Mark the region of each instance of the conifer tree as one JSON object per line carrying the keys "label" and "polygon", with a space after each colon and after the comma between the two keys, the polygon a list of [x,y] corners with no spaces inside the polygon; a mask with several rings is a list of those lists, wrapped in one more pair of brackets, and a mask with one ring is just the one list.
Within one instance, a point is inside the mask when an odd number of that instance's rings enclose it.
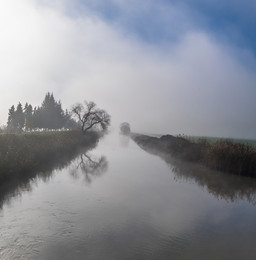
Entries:
{"label": "conifer tree", "polygon": [[24,108],[25,122],[25,127],[26,131],[30,130],[31,131],[34,126],[33,121],[33,109],[31,104],[26,103]]}
{"label": "conifer tree", "polygon": [[42,128],[49,129],[59,129],[63,127],[65,122],[64,113],[62,106],[60,101],[55,101],[53,94],[48,92],[46,95],[41,107],[41,120]]}
{"label": "conifer tree", "polygon": [[41,117],[42,119],[41,112],[41,108],[37,107],[34,107],[32,120],[33,124],[33,127],[36,128],[42,128]]}
{"label": "conifer tree", "polygon": [[79,129],[80,127],[79,123],[76,122],[72,117],[72,115],[70,111],[69,113],[67,109],[65,110],[64,119],[64,128],[69,129]]}
{"label": "conifer tree", "polygon": [[19,101],[19,105],[18,103],[15,114],[15,119],[17,123],[17,129],[18,131],[22,131],[23,127],[24,129],[25,120],[25,116],[23,112],[22,104]]}
{"label": "conifer tree", "polygon": [[19,102],[15,109],[14,105],[9,109],[7,125],[7,129],[11,132],[16,132],[24,130],[26,131],[34,129],[59,129],[63,128],[70,129],[75,129],[81,126],[77,121],[73,119],[71,115],[67,110],[64,112],[62,105],[60,101],[56,101],[52,93],[47,92],[41,106],[34,107],[34,110],[31,104],[25,103],[24,110],[21,103]]}
{"label": "conifer tree", "polygon": [[17,129],[17,124],[15,118],[15,111],[16,113],[15,108],[13,104],[9,110],[8,117],[7,125],[7,129],[11,132],[15,132]]}

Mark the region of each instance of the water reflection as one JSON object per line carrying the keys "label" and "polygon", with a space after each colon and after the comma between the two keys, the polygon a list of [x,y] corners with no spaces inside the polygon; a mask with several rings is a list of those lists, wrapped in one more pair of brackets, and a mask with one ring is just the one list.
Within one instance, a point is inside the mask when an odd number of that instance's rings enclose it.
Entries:
{"label": "water reflection", "polygon": [[76,179],[80,179],[81,175],[83,177],[85,182],[87,183],[91,183],[94,178],[97,177],[101,176],[107,171],[108,167],[108,163],[105,156],[98,157],[94,155],[92,155],[88,153],[81,153],[78,160],[73,163],[75,165],[71,168],[70,175]]}
{"label": "water reflection", "polygon": [[242,176],[242,177],[222,172],[212,170],[205,167],[199,164],[184,162],[171,157],[164,154],[157,153],[157,152],[144,146],[140,145],[142,149],[152,154],[156,155],[160,157],[169,165],[172,170],[174,174],[174,179],[177,181],[185,181],[189,182],[192,181],[201,187],[206,188],[209,193],[214,195],[217,199],[224,199],[228,201],[233,202],[240,200],[246,200],[252,204],[256,206],[256,179],[251,178]]}
{"label": "water reflection", "polygon": [[[12,201],[11,207],[5,207],[0,213],[1,225],[0,230],[1,234],[0,251],[1,259],[134,259],[175,259],[179,260],[192,259],[254,259],[256,254],[254,245],[256,230],[255,221],[256,207],[243,203],[228,203],[224,200],[217,200],[193,184],[195,182],[209,190],[217,196],[231,198],[231,188],[236,195],[241,187],[241,182],[234,183],[230,179],[234,176],[227,176],[227,181],[222,173],[208,171],[200,166],[185,164],[181,162],[162,157],[174,171],[174,174],[159,158],[154,158],[138,148],[132,141],[129,145],[129,149],[119,148],[117,136],[110,136],[100,143],[96,150],[80,154],[62,171],[48,171],[40,180],[45,177],[47,184],[34,178],[28,187],[34,190],[32,196],[27,196],[23,194],[21,202]],[[94,184],[89,187],[84,186],[88,179]],[[103,175],[108,167],[112,169],[107,174]],[[108,162],[102,155],[107,155]],[[75,182],[72,177],[80,179]],[[177,182],[170,180],[173,176]],[[254,194],[254,189],[248,194]],[[185,182],[193,182],[191,185]]]}
{"label": "water reflection", "polygon": [[[55,170],[61,170],[68,167],[74,163],[72,162],[77,162],[77,157],[81,160],[79,164],[80,169],[85,173],[88,182],[92,181],[91,175],[100,176],[107,168],[107,161],[105,157],[101,157],[98,161],[94,159],[89,160],[88,156],[85,152],[77,151],[73,151],[73,153],[70,153],[63,156],[58,160],[54,162],[46,162],[45,165],[36,171],[32,172],[25,172],[21,174],[14,179],[11,179],[0,184],[0,211],[4,204],[9,204],[12,198],[21,196],[22,193],[27,192],[31,192],[34,185],[38,180],[42,180],[44,182],[49,182],[54,176]],[[95,148],[97,144],[97,142],[86,149],[86,152]]]}
{"label": "water reflection", "polygon": [[120,134],[119,137],[119,143],[121,147],[128,147],[128,145],[129,147],[130,137],[126,135]]}
{"label": "water reflection", "polygon": [[202,166],[198,165],[192,165],[187,163],[181,162],[176,162],[174,167],[170,165],[173,169],[175,176],[176,180],[194,181],[197,184],[207,189],[207,191],[215,196],[215,197],[227,200],[233,202],[240,200],[246,200],[256,206],[256,180],[251,178],[244,177],[240,177],[235,175],[231,175],[226,173],[210,170]]}
{"label": "water reflection", "polygon": [[74,158],[73,158],[68,161],[60,161],[56,162],[55,166],[52,164],[47,167],[43,167],[45,168],[45,170],[34,172],[30,172],[29,174],[25,172],[18,177],[20,178],[12,179],[11,179],[0,184],[0,208],[1,210],[4,204],[9,204],[12,199],[12,198],[21,196],[23,192],[31,192],[33,187],[34,183],[38,181],[39,179],[45,182],[49,182],[53,176],[53,172],[56,168],[60,170],[66,167]]}

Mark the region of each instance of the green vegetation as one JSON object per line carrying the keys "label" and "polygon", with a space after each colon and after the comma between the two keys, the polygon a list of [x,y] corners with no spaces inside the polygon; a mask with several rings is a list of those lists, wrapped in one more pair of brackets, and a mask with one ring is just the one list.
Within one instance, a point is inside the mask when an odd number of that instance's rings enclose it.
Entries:
{"label": "green vegetation", "polygon": [[82,149],[89,148],[97,143],[99,136],[96,132],[89,132],[84,135],[79,131],[62,131],[58,132],[42,132],[32,133],[10,134],[4,134],[0,135],[0,182],[12,178],[18,178],[19,175],[24,175],[29,174],[34,171],[38,171],[49,168],[49,165],[56,164],[56,161],[64,159],[78,153]]}
{"label": "green vegetation", "polygon": [[213,169],[227,172],[238,175],[245,176],[256,177],[256,147],[250,145],[224,140],[217,141],[210,144],[206,139],[199,139],[195,142],[184,138],[180,136],[176,137],[169,135],[164,135],[159,138],[136,134],[132,135],[133,140],[145,149],[149,149],[191,162],[199,162]]}
{"label": "green vegetation", "polygon": [[228,138],[213,137],[199,136],[184,136],[186,135],[182,136],[182,137],[192,142],[200,142],[202,140],[206,140],[208,143],[213,144],[219,141],[227,141],[227,140],[232,142],[235,143],[245,144],[251,146],[256,146],[256,140],[250,139],[246,139]]}
{"label": "green vegetation", "polygon": [[[71,111],[63,110],[62,107],[61,101],[56,101],[52,93],[47,92],[41,106],[36,107],[33,109],[31,104],[25,103],[24,110],[20,101],[16,107],[13,104],[9,110],[7,125],[5,128],[7,133],[16,133],[36,131],[61,130],[75,130],[80,128],[84,134],[89,130],[94,130],[99,129],[106,130],[110,124],[110,115],[105,110],[97,108],[96,104],[90,100],[90,102],[84,101],[84,104],[78,103],[73,106]],[[4,132],[2,128],[0,132]]]}
{"label": "green vegetation", "polygon": [[[62,163],[64,159],[70,160],[70,156],[75,155],[81,149],[88,148],[92,145],[96,144],[99,138],[100,132],[95,131],[101,129],[106,131],[110,123],[110,116],[105,110],[97,108],[94,102],[85,102],[85,107],[81,102],[72,107],[72,111],[63,110],[60,101],[56,101],[52,93],[47,92],[41,106],[33,108],[31,104],[25,103],[24,109],[20,101],[16,107],[13,104],[9,110],[7,125],[1,132],[0,139],[0,182],[9,179],[23,175],[29,174],[34,171],[38,171],[44,168],[49,169],[49,166],[54,165],[61,159]],[[83,131],[78,131],[79,128]]]}
{"label": "green vegetation", "polygon": [[206,165],[207,165],[211,168],[228,172],[239,175],[249,176],[256,177],[256,148],[245,144],[240,143],[236,143],[229,141],[218,141],[211,145],[207,146],[207,149],[205,149],[204,157],[203,159]]}
{"label": "green vegetation", "polygon": [[7,129],[9,133],[13,133],[25,131],[29,131],[37,129],[51,129],[55,130],[64,128],[67,129],[77,129],[80,125],[71,117],[71,113],[62,109],[61,101],[56,101],[53,95],[48,92],[45,97],[41,105],[33,109],[31,104],[25,103],[24,110],[21,102],[15,107],[13,104],[9,110],[7,125]]}

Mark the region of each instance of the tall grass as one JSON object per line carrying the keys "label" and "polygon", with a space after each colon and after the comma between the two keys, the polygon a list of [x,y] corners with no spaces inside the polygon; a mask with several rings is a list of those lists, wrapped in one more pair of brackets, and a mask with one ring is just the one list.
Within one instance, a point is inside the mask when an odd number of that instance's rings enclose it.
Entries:
{"label": "tall grass", "polygon": [[180,136],[176,137],[169,135],[162,136],[159,138],[136,134],[130,136],[141,146],[150,148],[162,153],[163,153],[189,161],[202,163],[213,169],[231,173],[238,175],[256,177],[256,147],[242,143],[238,143],[226,140],[222,140],[211,143],[204,139],[194,141],[188,140]]}
{"label": "tall grass", "polygon": [[62,132],[37,133],[17,134],[6,134],[0,135],[0,181],[2,181],[16,177],[20,174],[28,174],[32,171],[37,171],[35,170],[46,168],[58,160],[63,158],[87,146],[88,147],[96,143],[98,139],[98,135],[94,132],[91,132],[84,135],[79,131],[64,131]]}
{"label": "tall grass", "polygon": [[215,169],[224,171],[239,175],[244,175],[249,176],[256,177],[256,151],[255,147],[240,143],[234,143],[230,141],[219,141],[208,147],[204,156],[204,160],[206,164],[210,167]]}

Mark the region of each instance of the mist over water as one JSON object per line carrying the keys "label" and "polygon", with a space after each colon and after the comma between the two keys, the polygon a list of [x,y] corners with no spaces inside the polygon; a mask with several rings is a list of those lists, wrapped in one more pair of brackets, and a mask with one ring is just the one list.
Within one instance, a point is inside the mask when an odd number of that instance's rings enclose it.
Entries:
{"label": "mist over water", "polygon": [[212,178],[212,172],[189,165],[179,165],[172,162],[165,163],[161,158],[144,151],[127,137],[112,133],[99,142],[98,147],[88,153],[79,155],[76,160],[64,168],[40,175],[17,193],[13,192],[2,200],[2,205],[0,213],[1,222],[0,226],[1,236],[0,249],[1,259],[136,259],[169,259],[173,257],[177,259],[243,259],[254,259],[255,253],[254,241],[256,232],[254,222],[256,213],[255,204],[255,195],[256,185],[254,180],[241,179],[228,176]]}
{"label": "mist over water", "polygon": [[[1,92],[0,117],[0,259],[49,260],[53,259],[124,260],[139,260],[238,259],[254,260],[256,255],[256,180],[210,170],[198,164],[187,163],[139,146],[129,138],[130,132],[153,135],[174,135],[238,138],[244,143],[249,139],[256,140],[256,37],[255,0],[229,0],[223,1],[177,0],[102,0],[1,0],[0,5],[0,72],[0,88]],[[229,160],[223,155],[224,160],[235,173],[249,175],[249,169],[255,172],[255,148],[230,144]],[[191,144],[199,153],[182,153],[201,162],[202,151],[208,152],[205,147]],[[221,169],[220,157],[211,157],[211,167]],[[79,150],[92,142],[98,144],[90,150]],[[97,142],[99,130],[107,134]],[[223,156],[221,147],[215,154]]]}

